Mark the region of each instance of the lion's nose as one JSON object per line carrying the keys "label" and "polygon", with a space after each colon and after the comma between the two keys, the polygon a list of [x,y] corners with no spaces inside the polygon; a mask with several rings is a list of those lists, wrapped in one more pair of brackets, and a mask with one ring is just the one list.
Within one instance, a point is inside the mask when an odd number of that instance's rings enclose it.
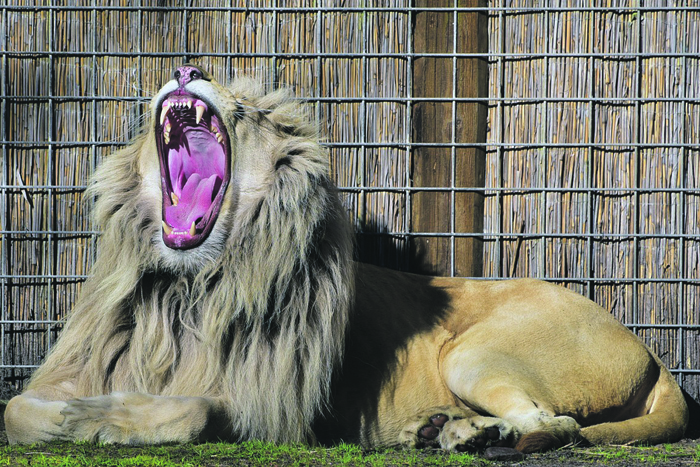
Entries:
{"label": "lion's nose", "polygon": [[186,85],[190,82],[200,79],[204,79],[208,81],[208,73],[205,72],[200,68],[194,65],[186,64],[176,69],[174,73],[174,77],[178,82],[180,87],[184,87]]}

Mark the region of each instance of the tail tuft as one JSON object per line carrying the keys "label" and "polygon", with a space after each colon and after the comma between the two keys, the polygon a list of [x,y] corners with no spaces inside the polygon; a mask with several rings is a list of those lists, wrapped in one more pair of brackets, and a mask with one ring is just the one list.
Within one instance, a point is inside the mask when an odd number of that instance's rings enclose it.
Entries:
{"label": "tail tuft", "polygon": [[519,441],[515,447],[515,449],[525,454],[540,452],[556,449],[562,446],[562,442],[553,434],[551,432],[543,431],[534,431],[524,435]]}

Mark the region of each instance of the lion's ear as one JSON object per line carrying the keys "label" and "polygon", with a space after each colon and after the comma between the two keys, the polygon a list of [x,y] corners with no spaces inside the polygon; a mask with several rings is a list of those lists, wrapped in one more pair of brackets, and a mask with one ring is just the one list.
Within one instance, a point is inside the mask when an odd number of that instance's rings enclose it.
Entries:
{"label": "lion's ear", "polygon": [[[267,119],[272,123],[277,133],[282,137],[296,137],[314,139],[318,139],[318,128],[315,122],[308,113],[308,108],[305,106],[293,101],[287,101],[271,108],[271,113],[267,115]],[[283,97],[287,94],[281,94]]]}

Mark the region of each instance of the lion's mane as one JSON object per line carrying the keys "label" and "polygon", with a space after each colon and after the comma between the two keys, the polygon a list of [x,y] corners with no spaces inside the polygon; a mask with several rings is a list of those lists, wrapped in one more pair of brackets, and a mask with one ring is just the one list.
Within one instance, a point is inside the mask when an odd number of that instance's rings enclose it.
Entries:
{"label": "lion's mane", "polygon": [[96,196],[95,219],[102,228],[97,259],[58,343],[32,379],[44,385],[77,379],[77,395],[90,396],[117,390],[167,395],[198,395],[219,397],[228,402],[234,424],[231,431],[236,437],[291,441],[310,441],[312,421],[328,402],[330,379],[341,355],[352,293],[353,276],[351,233],[329,178],[327,156],[303,107],[282,90],[265,95],[258,84],[240,79],[228,90],[234,98],[218,104],[231,134],[232,180],[216,231],[199,252],[178,264],[177,259],[163,257],[160,239],[160,194],[145,182],[153,173],[142,173],[145,159],[157,157],[152,129],[126,148],[106,158],[96,174],[89,193]]}

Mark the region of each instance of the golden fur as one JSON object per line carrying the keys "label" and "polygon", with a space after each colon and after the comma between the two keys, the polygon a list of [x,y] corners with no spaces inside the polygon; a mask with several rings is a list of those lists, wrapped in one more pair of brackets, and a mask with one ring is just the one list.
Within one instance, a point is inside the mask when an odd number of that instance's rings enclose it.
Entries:
{"label": "golden fur", "polygon": [[[596,443],[659,442],[680,438],[687,422],[687,409],[679,388],[664,366],[638,339],[592,302],[560,287],[531,280],[494,282],[416,276],[353,263],[351,232],[328,176],[327,157],[302,108],[284,90],[265,95],[256,83],[242,79],[225,89],[213,81],[193,80],[186,89],[213,102],[231,138],[231,183],[213,231],[204,243],[192,250],[172,250],[162,243],[160,178],[153,127],[129,147],[107,158],[97,173],[90,192],[97,197],[95,217],[103,229],[97,261],[55,348],[34,375],[26,392],[12,400],[6,411],[7,438],[15,444],[66,438],[128,443],[182,442],[212,439],[262,439],[282,442],[351,440],[367,445],[441,446],[446,449],[478,449],[490,444],[514,446],[529,452],[583,439]],[[179,85],[171,80],[153,101],[154,123],[159,99]]]}

